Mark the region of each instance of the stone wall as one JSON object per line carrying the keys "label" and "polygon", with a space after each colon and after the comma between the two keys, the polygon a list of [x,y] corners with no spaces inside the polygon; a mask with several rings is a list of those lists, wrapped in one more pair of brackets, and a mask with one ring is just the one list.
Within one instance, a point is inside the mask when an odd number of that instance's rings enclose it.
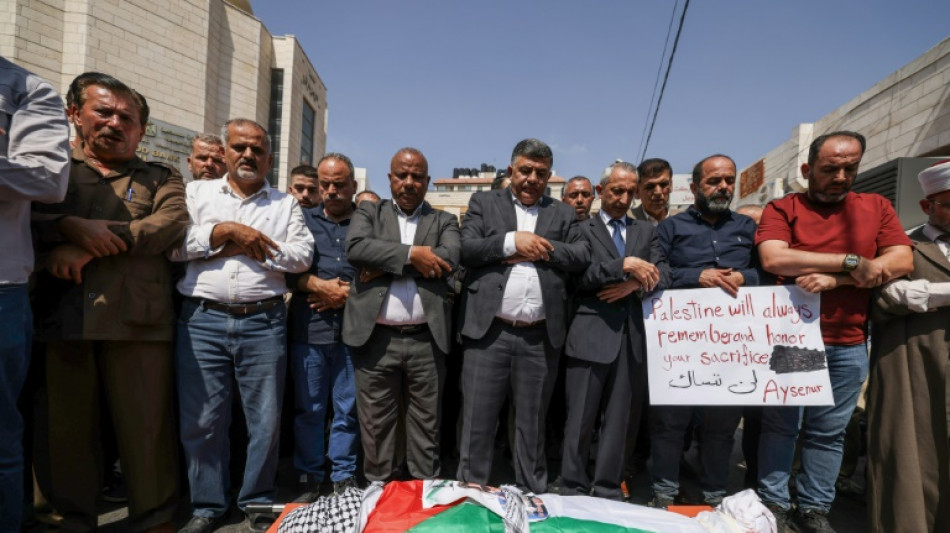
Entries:
{"label": "stone wall", "polygon": [[806,162],[809,144],[818,135],[837,130],[852,130],[864,134],[869,142],[860,168],[867,170],[899,157],[950,155],[950,38],[946,38],[921,56],[826,116],[811,124],[801,124],[793,128],[790,138],[764,156],[765,180],[759,191],[737,201],[739,205],[746,203],[761,203],[789,192],[804,190],[807,184],[800,174],[801,163]]}

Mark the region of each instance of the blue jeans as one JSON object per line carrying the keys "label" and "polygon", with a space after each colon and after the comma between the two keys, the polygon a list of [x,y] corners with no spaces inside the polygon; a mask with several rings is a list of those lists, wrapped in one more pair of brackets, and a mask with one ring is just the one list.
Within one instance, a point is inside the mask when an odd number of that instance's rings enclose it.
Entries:
{"label": "blue jeans", "polygon": [[788,487],[797,439],[800,431],[802,435],[801,470],[797,478],[798,506],[806,510],[829,511],[835,497],[835,484],[841,465],[846,427],[856,406],[862,385],[868,374],[868,356],[866,344],[846,346],[829,345],[825,347],[831,384],[834,398],[834,406],[806,407],[763,407],[759,454],[759,495],[765,503],[777,505],[787,510],[791,505]]}
{"label": "blue jeans", "polygon": [[3,434],[0,438],[0,531],[19,532],[24,503],[23,480],[23,419],[18,409],[17,402],[26,377],[30,356],[32,332],[32,317],[26,284],[18,285],[0,285],[0,425]]}
{"label": "blue jeans", "polygon": [[349,347],[341,343],[317,345],[293,342],[291,346],[292,374],[294,382],[297,413],[294,420],[295,445],[294,466],[299,472],[308,474],[316,481],[324,480],[324,433],[328,399],[332,398],[334,415],[329,438],[329,448],[326,452],[332,464],[330,479],[336,482],[355,476],[359,441],[359,429],[356,408],[354,370]]}
{"label": "blue jeans", "polygon": [[286,310],[283,304],[267,311],[237,316],[206,308],[192,300],[185,300],[178,323],[176,359],[182,444],[184,448],[191,496],[192,511],[195,516],[221,517],[228,509],[230,443],[228,431],[231,421],[232,381],[236,381],[248,427],[249,439],[243,484],[238,495],[238,507],[243,510],[248,503],[272,503],[278,464],[278,447],[281,409],[286,368]]}

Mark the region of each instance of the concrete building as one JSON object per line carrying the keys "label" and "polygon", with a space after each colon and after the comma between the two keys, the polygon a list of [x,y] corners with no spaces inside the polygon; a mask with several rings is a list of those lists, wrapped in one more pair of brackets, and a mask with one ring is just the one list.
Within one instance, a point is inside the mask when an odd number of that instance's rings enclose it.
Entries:
{"label": "concrete building", "polygon": [[[950,36],[915,60],[816,122],[800,124],[793,128],[789,139],[740,172],[736,204],[763,203],[791,192],[804,191],[808,184],[800,174],[800,165],[807,161],[808,147],[816,136],[836,130],[854,130],[867,136],[867,149],[860,168],[867,173],[898,158],[917,157],[950,156]],[[855,186],[862,181],[860,175]]]}
{"label": "concrete building", "polygon": [[283,188],[290,169],[302,162],[314,162],[326,151],[327,89],[294,36],[272,36],[264,25],[254,17],[249,1],[205,0],[5,0],[0,3],[0,54],[40,75],[65,93],[72,78],[85,71],[100,71],[115,76],[147,97],[153,118],[139,152],[145,158],[177,165],[188,179],[186,164],[190,137],[199,132],[217,132],[228,118],[249,117],[266,126],[271,133],[276,165],[270,178],[273,184]]}

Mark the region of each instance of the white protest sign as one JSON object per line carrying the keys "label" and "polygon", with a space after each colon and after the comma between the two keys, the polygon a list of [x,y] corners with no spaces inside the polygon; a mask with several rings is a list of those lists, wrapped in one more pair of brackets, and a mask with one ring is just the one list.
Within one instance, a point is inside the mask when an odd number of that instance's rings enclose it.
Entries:
{"label": "white protest sign", "polygon": [[820,297],[792,286],[740,287],[737,299],[718,288],[661,291],[643,299],[643,306],[651,403],[655,405],[830,405],[834,403],[819,324]]}

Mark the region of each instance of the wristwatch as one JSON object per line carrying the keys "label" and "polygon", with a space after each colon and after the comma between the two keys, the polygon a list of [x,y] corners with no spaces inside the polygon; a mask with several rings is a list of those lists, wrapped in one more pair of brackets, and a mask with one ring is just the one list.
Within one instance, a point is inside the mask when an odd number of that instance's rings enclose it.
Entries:
{"label": "wristwatch", "polygon": [[845,255],[845,257],[842,263],[842,271],[846,273],[851,272],[856,269],[860,262],[861,257],[856,254],[850,253]]}

